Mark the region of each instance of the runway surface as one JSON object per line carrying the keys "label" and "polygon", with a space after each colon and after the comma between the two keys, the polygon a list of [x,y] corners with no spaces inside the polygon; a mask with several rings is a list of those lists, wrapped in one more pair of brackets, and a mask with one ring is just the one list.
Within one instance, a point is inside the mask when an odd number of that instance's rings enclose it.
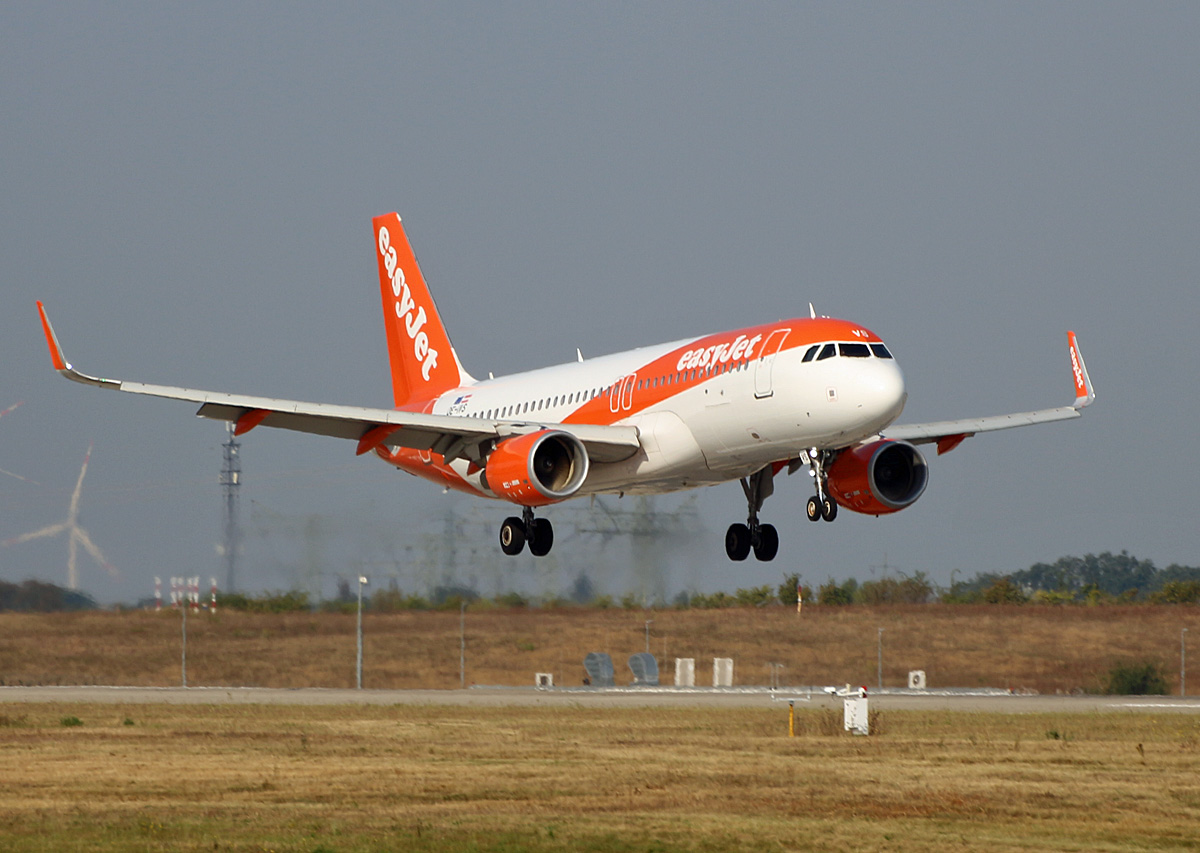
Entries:
{"label": "runway surface", "polygon": [[[38,687],[0,687],[0,704],[21,703],[370,705],[527,706],[604,708],[608,707],[771,707],[792,700],[799,707],[841,708],[842,698],[804,689],[781,689],[773,692],[763,688],[720,689],[630,688],[602,689],[472,688],[464,690],[383,690],[234,688],[208,687],[176,688],[77,686],[42,686]],[[1200,697],[1061,695],[1016,695],[1000,692],[887,690],[869,694],[872,706],[879,709],[914,710],[939,709],[964,712],[1025,713],[1147,712],[1200,714]]]}

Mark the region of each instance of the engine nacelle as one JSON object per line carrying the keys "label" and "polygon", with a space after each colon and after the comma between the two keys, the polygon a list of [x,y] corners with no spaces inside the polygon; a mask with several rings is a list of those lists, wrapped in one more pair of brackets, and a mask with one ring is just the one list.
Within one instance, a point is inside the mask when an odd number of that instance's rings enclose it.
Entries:
{"label": "engine nacelle", "polygon": [[827,479],[829,489],[839,505],[860,513],[878,515],[894,512],[911,505],[924,493],[928,480],[928,471],[925,459],[913,445],[902,441],[884,439],[842,451],[829,469]]}
{"label": "engine nacelle", "polygon": [[542,506],[563,500],[574,494],[582,486],[589,469],[589,458],[585,447],[575,436],[560,430],[542,430],[530,434],[513,437],[500,442],[488,458],[483,474],[485,486],[500,497],[523,506]]}

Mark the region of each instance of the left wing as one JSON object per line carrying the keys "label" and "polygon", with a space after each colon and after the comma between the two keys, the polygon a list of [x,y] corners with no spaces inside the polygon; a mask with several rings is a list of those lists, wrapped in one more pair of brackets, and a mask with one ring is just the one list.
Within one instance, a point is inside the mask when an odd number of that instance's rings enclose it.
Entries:
{"label": "left wing", "polygon": [[233,422],[238,436],[260,425],[358,441],[357,453],[362,454],[381,446],[410,448],[438,453],[448,462],[463,457],[482,465],[486,445],[493,441],[550,427],[573,434],[584,444],[591,459],[598,462],[620,461],[633,455],[640,447],[639,431],[634,426],[571,424],[546,424],[518,421],[500,421],[382,409],[344,406],[238,395],[179,387],[155,385],[96,377],[77,371],[66,359],[41,301],[37,303],[54,368],[71,381],[125,392],[201,403],[197,416]]}
{"label": "left wing", "polygon": [[1074,403],[1070,406],[979,418],[894,426],[883,431],[883,437],[908,441],[915,444],[936,442],[939,455],[951,451],[966,438],[979,433],[1076,418],[1081,415],[1081,410],[1095,401],[1095,393],[1074,332],[1068,332],[1069,349],[1076,396]]}

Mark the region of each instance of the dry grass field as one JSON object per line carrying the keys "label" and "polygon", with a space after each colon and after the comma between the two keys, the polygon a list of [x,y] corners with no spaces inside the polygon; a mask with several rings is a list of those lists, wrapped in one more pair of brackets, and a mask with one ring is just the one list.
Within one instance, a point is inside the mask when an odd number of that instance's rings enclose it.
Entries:
{"label": "dry grass field", "polygon": [[[632,681],[625,662],[630,654],[645,650],[645,622],[650,619],[650,650],[659,658],[664,682],[672,678],[674,657],[695,657],[698,683],[711,676],[711,657],[734,657],[736,685],[768,685],[771,663],[783,663],[783,685],[876,683],[878,628],[883,628],[884,685],[904,686],[909,669],[925,669],[930,686],[986,686],[1052,693],[1097,689],[1114,663],[1152,661],[1160,663],[1174,692],[1178,690],[1180,628],[1200,641],[1200,608],[1187,606],[919,606],[805,608],[802,616],[784,607],[720,610],[466,610],[466,684],[529,686],[536,672],[553,672],[557,685],[578,686],[583,677],[582,659],[592,650],[612,654],[619,684]],[[178,611],[56,614],[0,614],[0,685],[97,684],[179,686],[181,635]],[[328,613],[257,615],[227,611],[188,618],[188,682],[190,686],[353,687],[355,667],[355,616]],[[459,687],[460,624],[458,612],[407,612],[364,616],[364,686],[368,688],[455,688]],[[1193,683],[1200,688],[1199,666]]]}
{"label": "dry grass field", "polygon": [[787,737],[786,709],[601,709],[394,707],[0,705],[0,848],[6,851],[242,851],[296,853],[399,851],[1031,850],[1195,850],[1200,844],[1200,722],[1194,715],[1119,714],[1009,715],[889,711],[878,714],[872,736],[860,739],[841,732],[838,712],[798,710],[798,737]]}

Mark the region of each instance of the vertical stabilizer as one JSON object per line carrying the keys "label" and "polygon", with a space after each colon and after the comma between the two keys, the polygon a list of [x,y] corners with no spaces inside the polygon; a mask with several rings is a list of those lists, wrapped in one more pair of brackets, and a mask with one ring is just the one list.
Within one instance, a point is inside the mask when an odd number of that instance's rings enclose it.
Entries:
{"label": "vertical stabilizer", "polygon": [[412,404],[429,401],[446,390],[475,381],[461,368],[405,233],[398,213],[390,213],[373,219],[384,318],[391,369],[395,407],[411,408]]}

